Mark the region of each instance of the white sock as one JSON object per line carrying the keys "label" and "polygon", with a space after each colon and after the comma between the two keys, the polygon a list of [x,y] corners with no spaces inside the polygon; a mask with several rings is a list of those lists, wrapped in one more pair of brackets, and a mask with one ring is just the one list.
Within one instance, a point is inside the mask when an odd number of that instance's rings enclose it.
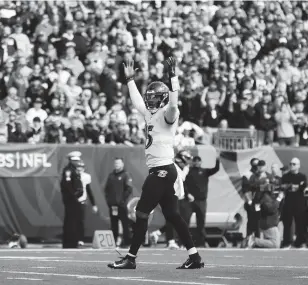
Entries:
{"label": "white sock", "polygon": [[126,254],[131,257],[136,258],[136,256],[130,253]]}
{"label": "white sock", "polygon": [[198,253],[197,252],[197,250],[194,246],[192,249],[191,247],[188,251],[188,254],[191,255]]}
{"label": "white sock", "polygon": [[170,244],[171,243],[175,243],[175,240],[173,239],[171,240],[169,240],[168,243]]}

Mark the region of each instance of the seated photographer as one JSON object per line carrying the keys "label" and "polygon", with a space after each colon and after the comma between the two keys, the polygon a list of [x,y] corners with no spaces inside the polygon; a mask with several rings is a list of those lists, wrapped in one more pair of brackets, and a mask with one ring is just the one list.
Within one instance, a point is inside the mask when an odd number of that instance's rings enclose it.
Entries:
{"label": "seated photographer", "polygon": [[281,239],[280,234],[278,229],[279,217],[279,203],[274,195],[270,189],[266,189],[258,194],[258,203],[259,207],[255,209],[260,211],[260,216],[259,225],[261,232],[261,238],[257,238],[252,235],[248,238],[247,246],[250,248],[280,248]]}

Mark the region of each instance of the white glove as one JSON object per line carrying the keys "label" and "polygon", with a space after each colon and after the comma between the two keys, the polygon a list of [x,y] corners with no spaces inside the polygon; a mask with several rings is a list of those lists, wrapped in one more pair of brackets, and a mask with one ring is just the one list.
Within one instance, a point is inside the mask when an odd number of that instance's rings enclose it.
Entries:
{"label": "white glove", "polygon": [[83,204],[87,201],[86,200],[82,195],[79,199],[78,197],[78,202],[82,204]]}
{"label": "white glove", "polygon": [[193,196],[190,194],[188,194],[188,200],[189,202],[193,202],[195,200]]}
{"label": "white glove", "polygon": [[92,211],[95,213],[99,212],[98,211],[98,207],[96,205],[92,207]]}
{"label": "white glove", "polygon": [[280,192],[276,200],[279,202],[281,202],[284,197],[284,193],[282,192]]}
{"label": "white glove", "polygon": [[255,207],[255,211],[257,212],[261,210],[260,204],[256,204]]}

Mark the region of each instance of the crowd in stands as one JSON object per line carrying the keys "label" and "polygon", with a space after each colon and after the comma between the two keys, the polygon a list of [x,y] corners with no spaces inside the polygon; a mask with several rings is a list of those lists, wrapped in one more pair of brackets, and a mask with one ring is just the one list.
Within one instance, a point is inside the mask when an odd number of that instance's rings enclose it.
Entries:
{"label": "crowd in stands", "polygon": [[231,128],[256,130],[260,143],[271,144],[276,141],[281,145],[308,145],[307,99],[308,83],[308,2],[296,1],[105,1],[1,1],[0,8],[1,36],[0,59],[0,95],[2,111],[1,142],[122,144],[133,145],[145,143],[144,121],[133,107],[129,99],[122,63],[128,58],[134,58],[138,71],[135,79],[140,92],[144,93],[148,83],[155,80],[167,82],[164,60],[171,55],[175,56],[181,87],[179,107],[181,112],[180,124],[175,144],[180,147],[211,143],[212,136],[219,128],[226,129]]}

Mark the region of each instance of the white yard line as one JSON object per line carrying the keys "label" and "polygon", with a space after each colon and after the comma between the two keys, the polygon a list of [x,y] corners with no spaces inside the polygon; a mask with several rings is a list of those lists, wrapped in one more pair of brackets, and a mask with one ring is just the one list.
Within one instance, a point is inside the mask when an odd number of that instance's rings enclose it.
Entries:
{"label": "white yard line", "polygon": [[[278,249],[250,249],[230,248],[198,248],[198,251],[213,252],[247,252],[251,251],[256,252],[279,252],[300,251],[304,252],[308,250],[306,249],[298,249],[294,248],[286,250]],[[69,252],[90,252],[97,253],[102,252],[115,251],[115,249],[94,249],[90,248],[82,249],[73,249],[51,248],[46,248],[32,249],[28,248],[27,247],[26,252],[58,252],[62,253]],[[169,251],[170,253],[170,249],[164,248],[142,248],[138,251],[142,252],[146,252],[165,251]],[[16,252],[25,252],[25,249],[0,249],[1,252],[11,252],[9,253]],[[183,251],[187,251],[184,249],[183,249],[176,250],[180,252]],[[128,251],[125,249],[121,249],[118,251]]]}
{"label": "white yard line", "polygon": [[57,259],[62,258],[60,259],[68,258],[66,257],[61,256],[56,257],[46,256],[17,256],[11,255],[13,256],[0,256],[0,259],[12,259],[29,260],[40,260],[53,259]]}
{"label": "white yard line", "polygon": [[15,277],[8,277],[5,279],[10,280],[18,280],[33,281],[43,281],[43,279],[31,278],[27,278],[19,277],[21,278]]}
{"label": "white yard line", "polygon": [[244,256],[240,256],[234,255],[235,256],[231,255],[225,255],[222,257],[227,258],[244,258]]}
{"label": "white yard line", "polygon": [[109,276],[111,277],[97,276],[91,275],[69,274],[52,273],[34,272],[12,271],[0,271],[3,273],[17,274],[30,275],[52,276],[61,277],[69,277],[81,279],[102,279],[117,280],[127,282],[127,281],[146,282],[157,283],[168,284],[172,284],[177,283],[175,284],[198,285],[228,285],[226,284],[217,284],[198,282],[183,281],[165,280],[161,280],[147,279],[140,277],[115,277]]}
{"label": "white yard line", "polygon": [[[308,266],[304,266],[282,265],[255,265],[235,264],[205,264],[205,267],[211,268],[228,267],[232,267],[236,268],[238,267],[243,268],[276,269],[308,269]],[[50,260],[38,259],[36,260],[32,258],[29,260],[35,261],[53,263],[51,262],[73,263],[109,263],[112,261],[110,260],[79,260],[73,259],[73,260],[51,259]],[[137,264],[152,265],[156,265],[160,266],[165,265],[180,265],[181,262],[156,262],[138,261]],[[0,257],[0,260],[13,260],[15,259],[21,261],[28,261],[25,256],[22,260],[18,257],[15,258],[13,257],[8,258]]]}
{"label": "white yard line", "polygon": [[230,280],[239,280],[242,278],[236,277],[220,276],[204,276],[201,278],[210,279],[215,279]]}
{"label": "white yard line", "polygon": [[39,266],[35,266],[37,267],[32,267],[30,268],[37,269],[54,269],[57,267],[49,267]]}

